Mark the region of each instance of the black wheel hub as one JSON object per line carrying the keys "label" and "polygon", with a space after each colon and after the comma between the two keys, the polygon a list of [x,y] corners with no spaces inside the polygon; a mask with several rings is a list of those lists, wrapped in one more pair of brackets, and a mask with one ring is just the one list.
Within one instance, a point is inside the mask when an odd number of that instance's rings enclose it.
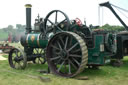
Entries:
{"label": "black wheel hub", "polygon": [[60,53],[62,60],[68,60],[69,54],[66,50],[62,50]]}
{"label": "black wheel hub", "polygon": [[24,57],[16,57],[15,56],[14,61],[19,62],[24,59],[22,58]]}

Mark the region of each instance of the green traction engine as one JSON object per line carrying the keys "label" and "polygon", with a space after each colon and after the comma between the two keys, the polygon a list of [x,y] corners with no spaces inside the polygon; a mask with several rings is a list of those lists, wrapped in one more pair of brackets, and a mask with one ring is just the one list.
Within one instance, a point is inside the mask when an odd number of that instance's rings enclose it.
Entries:
{"label": "green traction engine", "polygon": [[24,69],[26,66],[28,61],[32,61],[34,63],[45,64],[43,63],[47,62],[48,66],[53,73],[60,76],[67,77],[73,77],[77,75],[83,71],[87,66],[90,67],[95,67],[104,65],[111,57],[107,57],[109,56],[113,56],[116,52],[116,34],[107,32],[103,30],[98,29],[94,30],[92,26],[88,27],[87,28],[86,23],[82,24],[81,19],[77,18],[73,20],[69,20],[68,16],[63,12],[59,10],[54,10],[49,13],[48,14],[44,19],[39,17],[39,14],[36,20],[35,18],[35,23],[33,29],[31,26],[31,5],[27,3],[26,8],[26,31],[25,35],[21,37],[21,43],[24,48],[23,50],[19,48],[15,48],[10,51],[9,56],[9,63],[12,68],[19,69]]}

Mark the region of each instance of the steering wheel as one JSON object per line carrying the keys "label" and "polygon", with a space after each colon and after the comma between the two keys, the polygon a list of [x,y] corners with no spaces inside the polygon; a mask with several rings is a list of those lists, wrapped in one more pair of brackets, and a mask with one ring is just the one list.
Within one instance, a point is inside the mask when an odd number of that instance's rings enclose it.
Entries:
{"label": "steering wheel", "polygon": [[80,26],[82,26],[82,21],[78,18],[75,19],[77,25]]}
{"label": "steering wheel", "polygon": [[45,33],[47,34],[48,32],[48,34],[52,32],[55,33],[58,31],[68,31],[69,29],[70,22],[68,16],[63,12],[59,10],[54,10],[49,13],[48,14],[45,19],[44,21],[44,25]]}

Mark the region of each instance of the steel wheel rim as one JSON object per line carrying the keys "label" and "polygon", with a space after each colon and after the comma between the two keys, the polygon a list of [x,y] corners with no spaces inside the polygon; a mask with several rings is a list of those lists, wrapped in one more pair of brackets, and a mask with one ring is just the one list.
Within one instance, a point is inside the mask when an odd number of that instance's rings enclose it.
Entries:
{"label": "steel wheel rim", "polygon": [[[61,34],[57,34],[60,36],[58,37],[54,37],[51,39],[49,44],[48,45],[46,54],[47,56],[47,60],[50,68],[55,74],[65,77],[72,77],[76,75],[77,75],[78,72],[81,72],[79,68],[82,66],[80,65],[83,61],[82,60],[82,54],[81,52],[82,50],[79,44],[79,43],[76,38],[69,33],[67,33],[68,36],[67,37],[60,39],[59,37],[63,36],[64,37],[64,35],[63,35],[65,32]],[[59,52],[58,52],[59,56],[54,55],[50,55],[53,54],[53,50],[55,54],[57,51],[55,51],[55,49],[57,50],[58,48],[62,50],[62,52],[61,50],[59,55]],[[70,43],[69,41],[68,43],[68,38],[70,42],[71,40],[72,41],[76,40],[76,42],[71,46],[70,47]],[[66,47],[68,52],[67,51],[66,55],[65,55],[65,51],[63,54],[63,49],[65,50]],[[59,46],[57,48],[55,44],[54,44],[55,42],[56,40],[56,44],[59,43],[61,43],[57,45]],[[63,43],[61,42],[66,41],[64,42],[65,44],[66,45],[62,46]],[[72,52],[72,49],[76,49],[74,50]],[[67,56],[69,57],[64,57],[62,56]],[[53,46],[50,44],[53,43]],[[74,38],[69,38],[71,37],[72,37]],[[57,64],[60,63],[59,65]],[[74,42],[71,42],[72,43]],[[64,48],[61,48],[62,47]],[[54,48],[54,51],[53,49]],[[57,57],[54,57],[55,56]]]}

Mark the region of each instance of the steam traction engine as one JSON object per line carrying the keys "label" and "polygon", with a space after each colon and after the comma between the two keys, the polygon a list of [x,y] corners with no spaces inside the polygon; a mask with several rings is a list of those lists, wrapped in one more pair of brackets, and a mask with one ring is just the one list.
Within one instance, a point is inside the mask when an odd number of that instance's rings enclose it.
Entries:
{"label": "steam traction engine", "polygon": [[17,69],[23,69],[27,66],[27,61],[33,61],[33,63],[39,63],[44,64],[46,60],[50,69],[54,74],[59,75],[65,77],[73,77],[77,75],[82,72],[85,68],[86,66],[93,67],[100,66],[104,65],[107,59],[111,59],[112,58],[110,57],[115,55],[117,51],[116,34],[109,33],[102,30],[98,30],[92,31],[91,27],[87,27],[86,24],[82,24],[81,20],[77,18],[74,20],[69,20],[68,16],[63,12],[59,10],[54,10],[49,13],[48,14],[45,18],[44,20],[38,16],[38,17],[35,21],[34,29],[32,29],[31,24],[31,5],[27,3],[26,8],[26,32],[25,36],[22,36],[21,41],[21,43],[24,48],[24,50],[17,48],[12,49],[9,54],[9,62],[11,67]]}

